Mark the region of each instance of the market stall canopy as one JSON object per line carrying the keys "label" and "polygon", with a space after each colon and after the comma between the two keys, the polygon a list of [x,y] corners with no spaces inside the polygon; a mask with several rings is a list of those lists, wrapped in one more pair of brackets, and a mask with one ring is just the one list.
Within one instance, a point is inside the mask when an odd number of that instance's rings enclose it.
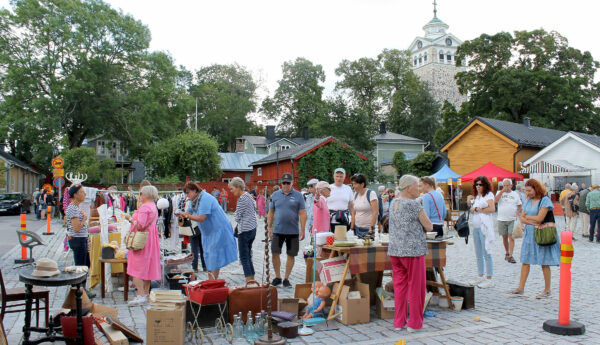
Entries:
{"label": "market stall canopy", "polygon": [[489,162],[480,168],[473,171],[461,177],[462,182],[470,182],[479,176],[486,176],[491,181],[494,176],[500,181],[506,178],[514,179],[518,181],[522,181],[524,179],[522,175],[518,174],[502,168],[490,162]]}
{"label": "market stall canopy", "polygon": [[453,181],[457,181],[457,179],[461,177],[461,175],[453,171],[449,168],[447,164],[444,164],[442,168],[429,177],[431,177],[436,179],[436,181],[443,182],[449,180],[447,179],[452,179]]}
{"label": "market stall canopy", "polygon": [[539,173],[543,174],[548,173],[559,173],[582,172],[587,172],[591,170],[571,163],[565,160],[549,160],[547,161],[538,161],[524,168],[519,171],[521,173]]}

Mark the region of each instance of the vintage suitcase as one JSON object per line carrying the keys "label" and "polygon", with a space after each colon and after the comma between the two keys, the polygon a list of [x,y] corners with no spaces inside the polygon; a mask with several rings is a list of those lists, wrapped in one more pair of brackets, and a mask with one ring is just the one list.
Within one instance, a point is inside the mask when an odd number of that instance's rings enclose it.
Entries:
{"label": "vintage suitcase", "polygon": [[454,283],[448,283],[450,291],[450,296],[458,296],[463,297],[463,304],[462,309],[469,309],[475,307],[474,288],[473,286],[463,285],[458,284]]}
{"label": "vintage suitcase", "polygon": [[[229,318],[230,323],[233,323],[233,316],[241,312],[244,324],[246,321],[248,311],[252,311],[253,315],[267,309],[267,288],[270,288],[271,294],[271,306],[273,309],[277,309],[278,298],[277,297],[277,289],[269,284],[262,286],[261,287],[257,281],[248,281],[245,287],[231,288],[229,292],[228,306]],[[257,286],[250,286],[251,284]]]}

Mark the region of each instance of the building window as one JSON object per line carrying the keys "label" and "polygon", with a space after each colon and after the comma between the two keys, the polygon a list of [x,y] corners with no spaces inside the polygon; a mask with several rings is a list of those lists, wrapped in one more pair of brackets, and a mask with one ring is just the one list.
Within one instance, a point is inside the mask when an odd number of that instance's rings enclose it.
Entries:
{"label": "building window", "polygon": [[423,59],[426,64],[427,60],[427,54],[425,51],[423,58]]}
{"label": "building window", "polygon": [[258,176],[262,176],[262,168],[258,167],[260,168],[257,168],[257,174]]}
{"label": "building window", "polygon": [[419,56],[419,64],[422,64],[422,58],[423,57]]}
{"label": "building window", "polygon": [[280,147],[281,151],[285,150],[290,149],[290,145],[281,145]]}
{"label": "building window", "polygon": [[414,61],[414,65],[417,66],[417,58],[415,57]]}
{"label": "building window", "polygon": [[224,178],[223,177],[222,182],[227,183],[228,183],[232,180],[229,178]]}
{"label": "building window", "polygon": [[439,58],[440,62],[444,62],[444,55],[443,51],[440,51],[439,54]]}
{"label": "building window", "polygon": [[452,57],[449,53],[447,56],[447,61],[450,62],[451,62],[452,58]]}

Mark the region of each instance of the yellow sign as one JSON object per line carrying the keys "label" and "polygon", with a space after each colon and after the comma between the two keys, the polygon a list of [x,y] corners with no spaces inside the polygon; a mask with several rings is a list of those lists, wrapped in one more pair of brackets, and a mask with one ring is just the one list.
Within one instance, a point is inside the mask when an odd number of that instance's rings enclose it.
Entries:
{"label": "yellow sign", "polygon": [[53,169],[53,176],[56,177],[63,177],[64,175],[64,169]]}

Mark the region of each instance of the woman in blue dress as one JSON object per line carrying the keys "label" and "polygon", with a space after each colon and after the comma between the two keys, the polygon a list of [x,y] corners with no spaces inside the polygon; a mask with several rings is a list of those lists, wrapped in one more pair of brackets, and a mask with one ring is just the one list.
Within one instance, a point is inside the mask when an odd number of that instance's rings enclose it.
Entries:
{"label": "woman in blue dress", "polygon": [[[522,223],[526,225],[524,232],[520,259],[522,263],[521,273],[519,287],[511,293],[518,295],[523,295],[526,281],[530,270],[530,265],[541,265],[544,278],[545,286],[544,290],[535,297],[539,299],[550,297],[551,277],[550,266],[558,266],[560,262],[560,245],[559,240],[554,245],[546,246],[541,246],[536,243],[534,236],[535,226],[542,223],[547,213],[554,209],[550,198],[546,196],[546,191],[544,185],[535,179],[529,179],[525,185],[525,189],[527,200],[523,207],[523,213],[520,219]],[[558,239],[560,239],[558,232],[557,234]]]}
{"label": "woman in blue dress", "polygon": [[188,182],[183,189],[186,195],[191,201],[187,210],[182,216],[197,222],[201,231],[203,255],[206,264],[206,268],[212,275],[211,279],[218,279],[219,269],[237,260],[237,248],[235,239],[233,235],[233,229],[230,221],[219,204],[216,198],[204,191],[200,191],[197,185],[192,182]]}

